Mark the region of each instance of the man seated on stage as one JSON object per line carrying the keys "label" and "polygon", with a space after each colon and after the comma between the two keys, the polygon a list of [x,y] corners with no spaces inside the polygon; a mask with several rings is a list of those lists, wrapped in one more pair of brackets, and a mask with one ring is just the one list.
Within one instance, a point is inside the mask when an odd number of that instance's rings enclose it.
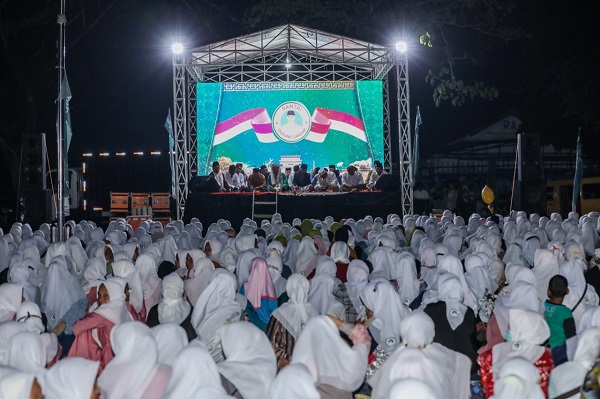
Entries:
{"label": "man seated on stage", "polygon": [[383,168],[383,167],[380,161],[375,161],[374,164],[375,169],[371,171],[366,186],[369,189],[374,189],[377,181],[380,177],[382,175],[387,173]]}
{"label": "man seated on stage", "polygon": [[293,181],[293,185],[301,190],[310,190],[311,179],[309,173],[307,172],[308,164],[302,164],[300,168],[294,175]]}
{"label": "man seated on stage", "polygon": [[228,171],[224,173],[225,180],[230,187],[231,191],[235,192],[239,191],[240,186],[239,181],[238,175],[236,173],[236,167],[234,164],[230,164],[232,165],[229,165]]}
{"label": "man seated on stage", "polygon": [[237,163],[236,166],[236,174],[238,178],[239,186],[239,191],[244,191],[248,185],[247,180],[247,176],[244,170],[243,169],[243,164],[241,163]]}
{"label": "man seated on stage", "polygon": [[341,176],[342,187],[342,191],[349,191],[365,189],[366,185],[364,183],[363,176],[359,173],[357,173],[357,168],[351,164],[347,169]]}
{"label": "man seated on stage", "polygon": [[212,165],[212,170],[210,174],[209,173],[209,178],[213,177],[217,182],[219,186],[219,191],[223,192],[226,191],[231,191],[231,188],[227,182],[224,177],[224,175],[220,170],[220,165],[218,161],[214,161]]}
{"label": "man seated on stage", "polygon": [[287,176],[281,172],[280,167],[276,162],[271,165],[271,172],[267,178],[267,187],[269,191],[274,191],[279,190],[284,191],[288,191],[289,189]]}
{"label": "man seated on stage", "polygon": [[319,176],[317,184],[315,187],[315,190],[320,191],[339,191],[340,189],[339,183],[336,176],[334,172],[328,171],[326,167],[320,170]]}
{"label": "man seated on stage", "polygon": [[260,168],[260,172],[265,178],[265,179],[267,178],[269,174],[269,170],[267,166],[266,165],[262,165]]}
{"label": "man seated on stage", "polygon": [[339,182],[341,186],[341,175],[340,171],[336,169],[336,165],[332,165],[334,164],[330,165],[329,166],[328,170],[336,175],[337,180],[338,178],[338,184]]}
{"label": "man seated on stage", "polygon": [[259,168],[253,168],[253,173],[249,176],[248,177],[248,186],[252,189],[257,190],[261,190],[266,188],[266,180],[263,174],[261,173]]}
{"label": "man seated on stage", "polygon": [[299,171],[300,167],[299,165],[294,165],[293,168],[292,172],[289,174],[288,179],[288,185],[289,185],[291,189],[293,186],[294,177],[295,173]]}
{"label": "man seated on stage", "polygon": [[319,172],[322,169],[318,167],[316,167],[311,173],[311,187],[314,189],[318,182]]}

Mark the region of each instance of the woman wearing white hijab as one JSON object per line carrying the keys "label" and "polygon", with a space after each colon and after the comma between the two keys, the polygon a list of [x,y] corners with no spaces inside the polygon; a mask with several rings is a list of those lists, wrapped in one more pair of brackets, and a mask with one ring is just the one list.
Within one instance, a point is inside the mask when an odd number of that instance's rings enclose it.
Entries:
{"label": "woman wearing white hijab", "polygon": [[508,360],[515,357],[522,357],[526,359],[538,369],[540,378],[540,386],[547,396],[550,373],[554,366],[550,349],[542,346],[550,336],[550,330],[543,316],[534,312],[518,309],[511,309],[509,313],[510,323],[510,333],[507,342],[496,344],[493,348],[481,353],[478,359],[482,384],[486,397],[494,395],[494,381],[498,380],[500,371]]}
{"label": "woman wearing white hijab", "polygon": [[0,376],[0,398],[5,399],[41,399],[45,396],[43,396],[41,387],[35,375],[32,373],[19,372],[12,369],[6,369]]}
{"label": "woman wearing white hijab", "polygon": [[535,254],[538,249],[540,249],[540,240],[538,236],[531,232],[530,232],[525,235],[525,242],[523,248],[522,255],[524,259],[530,267],[534,267]]}
{"label": "woman wearing white hijab", "polygon": [[88,300],[88,308],[92,306],[96,300],[98,288],[106,279],[106,263],[101,257],[94,257],[89,259],[83,274],[84,278],[87,282],[82,286]]}
{"label": "woman wearing white hijab", "polygon": [[359,320],[364,314],[364,307],[360,299],[360,294],[363,288],[368,284],[369,270],[367,265],[361,260],[355,259],[350,262],[346,275],[347,279],[346,283],[338,285],[333,293],[336,300],[343,304],[345,311],[345,317],[342,319],[349,323],[353,323]]}
{"label": "woman wearing white hijab", "polygon": [[129,303],[131,304],[142,321],[146,319],[146,315],[147,309],[144,305],[144,295],[140,276],[134,264],[128,260],[118,260],[112,263],[113,276],[120,277],[125,279],[129,287]]}
{"label": "woman wearing white hijab", "polygon": [[270,399],[278,399],[282,398],[291,399],[321,399],[321,396],[315,386],[311,375],[306,366],[296,363],[286,367],[278,373],[270,389]]}
{"label": "woman wearing white hijab", "polygon": [[412,378],[402,378],[396,380],[390,387],[390,389],[386,399],[403,399],[407,398],[416,399],[436,399],[436,396],[429,386],[423,382]]}
{"label": "woman wearing white hijab", "polygon": [[462,354],[449,349],[440,344],[434,342],[435,328],[433,320],[423,312],[417,311],[404,318],[401,324],[402,345],[393,353],[375,375],[368,382],[374,389],[371,395],[373,399],[385,399],[392,383],[399,378],[414,378],[426,383],[439,398],[468,399],[470,395],[470,360]]}
{"label": "woman wearing white hijab", "polygon": [[303,364],[309,371],[322,399],[346,399],[352,397],[352,393],[362,385],[367,367],[369,338],[366,329],[360,324],[353,326],[343,325],[351,330],[347,332],[353,343],[351,348],[341,337],[335,321],[325,316],[318,316],[310,319],[295,346],[292,358],[292,364]]}
{"label": "woman wearing white hijab", "polygon": [[332,315],[342,319],[345,313],[345,307],[334,297],[333,292],[337,285],[336,279],[328,274],[318,274],[311,281],[308,296],[308,302],[313,305],[318,312],[322,315]]}
{"label": "woman wearing white hijab", "polygon": [[375,279],[379,278],[390,281],[390,272],[391,266],[393,262],[389,252],[381,246],[372,251],[368,258],[373,266],[373,270],[371,273],[369,280],[372,281]]}
{"label": "woman wearing white hijab", "polygon": [[286,288],[289,296],[289,301],[273,311],[266,332],[275,353],[277,361],[278,369],[280,369],[287,365],[291,357],[295,343],[309,319],[319,315],[318,311],[307,301],[307,297],[309,289],[309,282],[303,275],[296,273],[291,275],[287,282]]}
{"label": "woman wearing white hijab", "polygon": [[170,367],[158,364],[158,351],[156,342],[149,328],[141,322],[132,321],[120,324],[111,331],[111,342],[115,357],[106,367],[98,379],[98,384],[104,397],[108,399],[153,398],[162,398],[172,373]]}
{"label": "woman wearing white hijab", "polygon": [[75,336],[75,340],[69,351],[68,357],[77,356],[96,361],[100,361],[100,371],[104,368],[113,357],[113,354],[110,341],[110,334],[115,325],[132,320],[125,303],[126,298],[122,286],[117,282],[108,280],[102,283],[98,290],[98,300],[90,309],[90,313],[84,318],[75,323],[73,327],[73,332]]}
{"label": "woman wearing white hijab", "polygon": [[100,395],[100,389],[96,382],[96,378],[99,370],[99,364],[100,363],[77,357],[62,360],[47,371],[45,378],[44,389],[45,397],[49,399],[59,398],[62,399],[98,399]]}
{"label": "woman wearing white hijab", "polygon": [[182,350],[175,359],[173,365],[173,375],[168,385],[165,393],[163,399],[185,399],[189,398],[218,399],[230,399],[234,397],[228,396],[220,381],[219,372],[216,365],[205,348],[199,343],[194,342]]}
{"label": "woman wearing white hijab", "polygon": [[[23,288],[23,296],[26,300],[35,302],[39,302],[40,291],[38,287],[31,282],[32,271],[26,261],[18,261],[10,266],[9,271],[8,282],[21,285]],[[42,282],[40,281],[38,284]]]}
{"label": "woman wearing white hijab", "polygon": [[87,298],[78,280],[68,272],[66,261],[64,256],[57,256],[50,262],[48,271],[41,286],[41,301],[40,308],[47,316],[47,326],[49,330],[53,330],[62,319],[66,324],[65,334],[72,334],[72,327],[74,323],[85,316],[87,308]]}
{"label": "woman wearing white hijab", "polygon": [[515,357],[506,361],[498,375],[498,379],[495,385],[495,393],[492,399],[513,399],[517,398],[538,399],[542,399],[546,398],[538,383],[539,379],[539,375],[538,371],[527,359],[519,357]]}
{"label": "woman wearing white hijab", "polygon": [[559,264],[558,260],[550,250],[546,249],[538,249],[535,253],[535,258],[532,271],[536,278],[536,287],[539,299],[545,301],[547,298],[548,283],[553,276],[559,273]]}
{"label": "woman wearing white hijab", "polygon": [[415,259],[411,253],[407,252],[404,252],[399,254],[392,253],[392,259],[396,258],[394,262],[391,266],[390,275],[392,284],[394,285],[400,297],[402,302],[405,306],[409,306],[420,294],[420,287],[421,283],[418,278],[417,273]]}
{"label": "woman wearing white hijab", "polygon": [[237,390],[243,399],[264,399],[268,394],[270,386],[275,377],[277,370],[275,356],[267,338],[262,331],[249,322],[235,322],[221,327],[219,331],[225,360],[217,365],[224,387],[232,397]]}
{"label": "woman wearing white hijab", "polygon": [[196,337],[196,333],[191,322],[191,317],[192,307],[188,301],[184,298],[184,282],[177,273],[171,273],[163,279],[162,288],[162,300],[150,310],[146,324],[151,327],[161,324],[173,324],[182,326],[185,330],[190,341]]}
{"label": "woman wearing white hijab", "polygon": [[23,299],[23,287],[19,284],[9,283],[5,283],[0,285],[0,323],[13,320],[17,310]]}
{"label": "woman wearing white hijab", "polygon": [[28,332],[22,332],[12,337],[9,342],[5,358],[5,364],[20,371],[25,372],[33,373],[39,376],[43,375],[47,361],[46,349],[41,339],[39,334]]}
{"label": "woman wearing white hijab", "polygon": [[275,289],[275,292],[279,303],[282,303],[286,301],[288,296],[285,297],[287,280],[283,278],[281,274],[283,270],[283,264],[280,256],[276,254],[266,257],[266,262],[268,266],[268,270]]}
{"label": "woman wearing white hijab", "polygon": [[574,389],[578,390],[567,397],[573,399],[580,397],[579,388],[582,384],[586,375],[600,355],[600,328],[594,327],[586,330],[582,333],[579,333],[577,348],[574,355],[573,360],[562,364],[553,369],[550,376],[549,397],[552,398],[562,395]]}
{"label": "woman wearing white hijab", "polygon": [[318,252],[315,246],[313,238],[307,236],[302,238],[302,240],[294,258],[289,266],[294,273],[304,273],[307,275],[306,271],[307,267],[311,260],[318,256]]}
{"label": "woman wearing white hijab", "polygon": [[446,255],[439,259],[437,265],[438,269],[438,273],[443,272],[448,272],[453,274],[457,277],[461,284],[465,296],[463,301],[465,305],[466,305],[472,309],[476,309],[476,302],[473,295],[470,290],[464,275],[462,263],[460,261],[457,257],[450,255]]}
{"label": "woman wearing white hijab", "polygon": [[135,266],[141,280],[144,304],[146,309],[150,309],[160,302],[160,300],[162,289],[162,281],[157,274],[157,267],[154,259],[149,255],[143,254],[138,256]]}
{"label": "woman wearing white hijab", "polygon": [[190,303],[194,304],[209,284],[211,274],[215,269],[214,262],[208,258],[200,258],[195,263],[193,269],[188,273],[188,277],[185,281],[185,291]]}
{"label": "woman wearing white hijab", "polygon": [[236,293],[237,283],[235,277],[231,274],[221,269],[217,269],[214,273],[213,278],[206,290],[201,294],[194,307],[191,320],[200,341],[206,346],[215,359],[215,361],[222,360],[222,352],[220,348],[218,329],[222,326],[229,323],[243,319],[243,310],[240,304],[236,300]]}
{"label": "woman wearing white hijab", "polygon": [[367,284],[361,291],[360,298],[366,309],[366,314],[369,319],[368,324],[368,328],[373,338],[382,350],[388,354],[392,353],[400,342],[400,325],[402,320],[410,314],[410,310],[402,304],[400,298],[390,284],[386,282],[376,282]]}
{"label": "woman wearing white hijab", "polygon": [[464,263],[466,272],[465,275],[465,279],[471,292],[478,302],[480,306],[479,300],[482,299],[486,300],[488,294],[493,295],[499,287],[496,283],[483,268],[483,259],[477,254],[472,254],[467,256]]}
{"label": "woman wearing white hijab", "polygon": [[26,301],[19,306],[16,316],[17,322],[22,323],[27,327],[27,331],[40,335],[42,341],[46,350],[46,365],[50,366],[60,359],[62,351],[62,348],[59,346],[57,336],[52,333],[46,333],[46,328],[42,320],[42,315],[38,305],[32,302]]}
{"label": "woman wearing white hijab", "polygon": [[158,363],[160,363],[168,366],[172,366],[175,359],[179,352],[188,345],[189,341],[186,332],[181,326],[173,324],[163,324],[150,328],[150,330],[156,341],[158,352]]}

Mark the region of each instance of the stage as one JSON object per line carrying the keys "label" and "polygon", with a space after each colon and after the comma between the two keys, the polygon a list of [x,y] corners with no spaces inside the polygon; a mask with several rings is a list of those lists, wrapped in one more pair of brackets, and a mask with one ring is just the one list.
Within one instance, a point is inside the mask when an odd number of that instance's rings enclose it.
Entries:
{"label": "stage", "polygon": [[[337,221],[346,218],[360,219],[367,215],[374,217],[380,216],[385,219],[388,214],[393,213],[402,214],[401,192],[397,191],[384,192],[380,191],[367,191],[363,192],[331,193],[278,194],[278,212],[282,215],[283,221],[291,223],[294,218],[312,218],[323,219],[327,216],[331,216]],[[252,217],[252,193],[190,193],[187,198],[183,220],[187,223],[195,216],[203,223],[205,230],[211,224],[220,219],[228,219],[234,228],[239,229],[244,219]],[[270,202],[275,201],[275,193],[261,193],[256,195],[256,202]],[[255,213],[274,213],[274,207],[256,205]]]}

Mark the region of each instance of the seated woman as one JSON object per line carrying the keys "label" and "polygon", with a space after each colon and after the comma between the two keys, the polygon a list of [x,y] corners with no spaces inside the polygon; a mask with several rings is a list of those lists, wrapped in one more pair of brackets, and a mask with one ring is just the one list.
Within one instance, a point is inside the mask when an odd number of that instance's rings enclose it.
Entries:
{"label": "seated woman", "polygon": [[266,259],[270,276],[274,286],[277,298],[278,304],[280,306],[288,301],[288,295],[286,291],[286,286],[287,282],[285,278],[282,277],[283,266],[280,255],[279,256],[275,250],[275,254],[270,255]]}
{"label": "seated woman", "polygon": [[473,310],[464,305],[463,301],[464,295],[463,288],[458,279],[449,273],[444,273],[438,278],[437,301],[427,304],[423,311],[430,316],[435,322],[435,336],[434,341],[439,343],[450,349],[454,350],[467,356],[472,362],[472,371],[476,370],[477,362],[477,355],[474,344],[476,331],[475,328],[475,316]]}
{"label": "seated woman", "polygon": [[486,399],[494,396],[494,384],[503,365],[508,359],[518,356],[524,357],[534,365],[539,371],[539,383],[547,398],[550,373],[554,367],[551,350],[542,346],[550,336],[550,330],[543,316],[537,313],[525,310],[515,309],[509,309],[510,338],[508,342],[497,344],[492,348],[480,354],[478,358],[482,386]]}
{"label": "seated woman", "polygon": [[141,322],[133,321],[118,325],[111,334],[111,344],[115,355],[113,360],[107,365],[97,380],[103,397],[114,399],[125,399],[134,398],[157,399],[162,398],[172,374],[171,367],[158,363],[158,350],[156,342],[149,328]]}
{"label": "seated woman", "polygon": [[289,301],[273,311],[271,318],[267,327],[266,333],[269,338],[277,359],[278,370],[284,367],[289,363],[295,343],[304,327],[310,318],[314,317],[319,315],[318,311],[309,303],[307,303],[307,297],[309,289],[309,281],[302,275],[297,273],[291,275],[287,282],[287,290],[289,297]]}
{"label": "seated woman", "polygon": [[162,288],[162,300],[150,310],[146,323],[149,327],[153,327],[157,325],[170,323],[179,325],[185,329],[189,341],[195,339],[197,335],[191,323],[192,307],[184,296],[184,282],[177,273],[172,273],[163,279]]}
{"label": "seated woman", "polygon": [[69,357],[77,356],[100,362],[100,373],[113,357],[110,339],[110,333],[114,326],[126,321],[133,320],[127,309],[125,303],[125,295],[120,284],[109,280],[101,284],[98,290],[98,295],[96,306],[92,307],[93,311],[84,318],[80,320],[73,325],[73,331],[75,339],[68,354]]}
{"label": "seated woman", "polygon": [[221,327],[219,331],[220,339],[225,360],[217,365],[221,378],[222,384],[228,394],[239,399],[263,399],[268,397],[269,388],[275,377],[277,369],[274,353],[265,334],[249,322],[236,322]]}
{"label": "seated woman", "polygon": [[58,329],[52,333],[47,333],[46,328],[42,320],[42,315],[38,305],[33,302],[25,301],[19,307],[17,311],[16,318],[17,322],[22,323],[26,326],[28,331],[39,334],[46,351],[46,367],[50,367],[58,361],[62,356],[62,347],[59,345],[56,333],[64,326],[64,322],[57,325]]}
{"label": "seated woman", "polygon": [[[366,329],[360,324],[354,325],[344,324],[338,319],[325,316],[318,316],[310,319],[297,342],[293,352],[291,365],[301,364],[307,367],[318,390],[322,399],[349,399],[353,397],[352,393],[363,384],[366,369],[370,340]],[[351,345],[340,336],[341,329],[349,337]]]}
{"label": "seated woman", "polygon": [[360,293],[364,287],[368,284],[369,269],[365,262],[361,260],[355,259],[349,263],[347,274],[347,283],[339,284],[333,292],[334,297],[338,302],[342,303],[345,309],[345,318],[341,318],[349,323],[354,323],[360,319],[364,314],[362,310],[364,307],[360,300]]}
{"label": "seated woman", "polygon": [[100,389],[96,382],[97,376],[99,369],[99,363],[77,357],[62,360],[50,369],[45,376],[44,393],[48,398],[75,399],[85,398],[96,399],[100,398]]}
{"label": "seated woman", "polygon": [[251,261],[251,271],[247,282],[243,284],[240,289],[240,293],[246,296],[248,300],[245,312],[251,322],[263,331],[265,331],[272,312],[278,307],[277,298],[273,284],[268,270],[268,266],[266,262],[263,258],[257,257]]}
{"label": "seated woman", "polygon": [[206,257],[210,259],[214,265],[215,268],[220,266],[219,261],[220,255],[223,245],[222,243],[217,240],[207,240],[204,245],[204,252],[206,255]]}
{"label": "seated woman", "polygon": [[21,285],[13,283],[4,283],[0,285],[0,323],[14,320],[18,308],[23,300],[23,288]]}

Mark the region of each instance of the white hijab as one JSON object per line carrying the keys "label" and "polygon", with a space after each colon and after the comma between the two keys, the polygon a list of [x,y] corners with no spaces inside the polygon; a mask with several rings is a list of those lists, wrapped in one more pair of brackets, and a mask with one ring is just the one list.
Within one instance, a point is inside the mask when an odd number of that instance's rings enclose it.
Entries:
{"label": "white hijab", "polygon": [[382,278],[386,280],[390,280],[390,270],[392,266],[392,260],[389,251],[382,247],[378,247],[367,257],[373,266],[373,270],[370,276],[369,280],[371,281],[376,278]]}
{"label": "white hijab", "polygon": [[9,283],[5,283],[0,285],[0,323],[13,320],[17,310],[22,301],[23,293],[23,287],[19,284]]}
{"label": "white hijab", "polygon": [[301,332],[310,318],[314,317],[319,315],[318,311],[309,303],[307,303],[307,297],[309,289],[309,282],[302,274],[296,273],[291,275],[287,281],[287,290],[289,301],[273,311],[272,316],[280,322],[290,333],[293,337],[297,340]]}
{"label": "white hijab", "polygon": [[198,335],[200,341],[206,343],[211,340],[219,328],[223,325],[240,319],[243,310],[240,305],[235,299],[236,295],[237,282],[234,276],[227,271],[216,272],[212,281],[200,296],[194,307],[192,314],[191,322]]}
{"label": "white hijab", "polygon": [[515,357],[523,357],[533,364],[544,354],[545,349],[542,345],[550,336],[550,330],[543,316],[538,313],[519,309],[509,309],[510,335],[510,341],[495,345],[492,349],[492,367],[494,375],[494,379],[496,380],[501,369],[508,359]]}
{"label": "white hijab", "polygon": [[189,343],[186,331],[181,326],[174,324],[161,324],[149,329],[156,340],[158,352],[158,362],[165,365],[172,366],[176,357],[182,349],[186,347]]}
{"label": "white hijab", "polygon": [[345,284],[349,299],[357,312],[362,316],[363,311],[360,310],[364,307],[363,306],[360,300],[360,294],[363,288],[368,284],[369,270],[365,262],[361,260],[355,259],[350,262],[346,275],[347,281]]}
{"label": "white hijab", "polygon": [[137,313],[141,313],[144,302],[144,297],[142,281],[136,268],[132,262],[128,260],[120,260],[112,262],[113,275],[116,277],[120,277],[126,279],[129,286],[130,297],[129,301]]}
{"label": "white hijab", "polygon": [[38,305],[34,302],[24,301],[19,307],[16,314],[16,319],[19,323],[23,323],[27,328],[27,330],[36,334],[39,334],[42,341],[46,349],[46,363],[50,363],[56,355],[58,350],[58,339],[54,334],[45,332],[47,328],[43,325],[41,312]]}
{"label": "white hijab", "polygon": [[144,254],[140,254],[137,259],[135,265],[141,281],[144,301],[147,310],[151,309],[159,302],[162,289],[162,281],[157,274],[157,268],[155,260],[150,255]]}
{"label": "white hijab", "polygon": [[548,284],[550,280],[554,275],[559,274],[559,263],[557,258],[549,249],[539,249],[535,252],[534,265],[532,269],[531,269],[536,278],[536,287],[539,299],[546,300],[547,296]]}
{"label": "white hijab", "polygon": [[221,327],[219,330],[225,361],[218,365],[219,373],[236,387],[245,399],[264,399],[268,394],[270,386],[275,377],[277,369],[275,355],[268,339],[262,331],[249,322],[235,322]]}
{"label": "white hijab", "polygon": [[334,298],[333,291],[336,286],[336,282],[334,278],[327,274],[321,274],[314,277],[310,283],[310,288],[308,294],[308,302],[322,315],[328,314],[332,307],[340,303]]}
{"label": "white hijab", "polygon": [[95,361],[91,361],[80,357],[69,357],[58,362],[51,368],[47,371],[44,386],[44,394],[49,398],[75,399],[90,398],[94,388],[99,367],[99,362]]}
{"label": "white hijab", "polygon": [[28,332],[22,332],[12,337],[8,344],[5,360],[5,364],[20,371],[32,373],[39,375],[44,373],[47,358],[46,353],[46,349],[38,333]]}
{"label": "white hijab", "polygon": [[191,305],[183,298],[184,290],[184,283],[177,273],[171,273],[163,279],[162,290],[162,299],[158,306],[158,317],[161,324],[175,324],[179,325],[189,316],[191,309]]}
{"label": "white hijab", "polygon": [[233,398],[227,394],[220,381],[220,376],[217,366],[203,345],[195,341],[185,348],[178,354],[173,363],[173,375],[168,385],[165,393],[162,399],[202,398],[205,399],[222,399]]}
{"label": "white hijab", "polygon": [[157,344],[148,327],[142,323],[135,321],[120,324],[112,329],[110,335],[112,348],[115,356],[108,364],[98,379],[98,384],[101,389],[103,397],[114,399],[129,399],[137,397],[142,394],[148,379],[152,374],[156,366],[158,358]]}
{"label": "white hijab", "polygon": [[455,329],[463,323],[468,307],[463,303],[464,297],[464,292],[459,280],[452,274],[445,273],[438,279],[438,301],[442,301],[445,303],[447,320],[452,330],[457,330]]}
{"label": "white hijab", "polygon": [[367,366],[367,360],[369,349],[364,344],[360,343],[351,347],[340,337],[338,329],[332,320],[325,316],[318,316],[310,319],[295,346],[292,357],[292,364],[303,364],[309,371],[316,386],[326,384],[348,392],[352,392],[360,387],[364,379]]}
{"label": "white hijab", "polygon": [[390,283],[384,282],[368,283],[361,292],[360,297],[366,308],[372,311],[374,315],[374,319],[369,326],[370,331],[376,341],[386,353],[392,353],[400,342],[400,326],[402,321],[411,311],[401,303],[400,298]]}
{"label": "white hijab", "polygon": [[286,291],[286,287],[287,281],[281,275],[283,270],[283,266],[280,255],[271,255],[266,258],[266,262],[268,266],[268,270],[275,289],[275,292],[278,298]]}
{"label": "white hijab", "polygon": [[546,398],[538,382],[539,378],[539,373],[536,367],[526,359],[519,357],[514,357],[507,361],[500,372],[497,380],[494,385],[494,395],[491,399],[512,399],[517,398],[542,399]]}
{"label": "white hijab", "polygon": [[192,304],[196,303],[201,294],[209,286],[211,273],[215,270],[214,263],[207,257],[198,259],[195,263],[190,276],[184,283],[186,293],[189,299]]}
{"label": "white hijab", "polygon": [[[106,287],[111,301],[92,310],[93,312],[101,315],[116,325],[117,325],[123,322],[132,320],[132,316],[128,311],[126,305],[126,299],[123,286],[116,281],[108,280],[101,283]],[[93,306],[97,306],[97,301]]]}
{"label": "white hijab", "polygon": [[291,399],[320,399],[321,397],[314,384],[313,379],[307,367],[299,363],[295,363],[287,366],[278,373],[270,389],[270,399],[278,399],[282,398]]}
{"label": "white hijab", "polygon": [[394,263],[390,271],[391,275],[390,276],[392,280],[396,280],[398,284],[398,293],[404,305],[409,306],[419,294],[420,282],[417,275],[415,260],[414,256],[408,252],[404,252],[397,255]]}
{"label": "white hijab", "polygon": [[451,273],[455,275],[463,288],[464,296],[464,304],[473,309],[475,309],[476,303],[470,290],[464,275],[462,264],[458,258],[454,256],[450,255],[446,255],[439,259],[437,265],[438,269],[438,273],[443,271]]}
{"label": "white hijab", "polygon": [[298,273],[306,272],[305,271],[310,261],[314,258],[318,256],[318,252],[315,246],[313,238],[307,236],[302,238],[300,245],[296,254],[294,258],[291,265],[289,265],[293,272]]}

